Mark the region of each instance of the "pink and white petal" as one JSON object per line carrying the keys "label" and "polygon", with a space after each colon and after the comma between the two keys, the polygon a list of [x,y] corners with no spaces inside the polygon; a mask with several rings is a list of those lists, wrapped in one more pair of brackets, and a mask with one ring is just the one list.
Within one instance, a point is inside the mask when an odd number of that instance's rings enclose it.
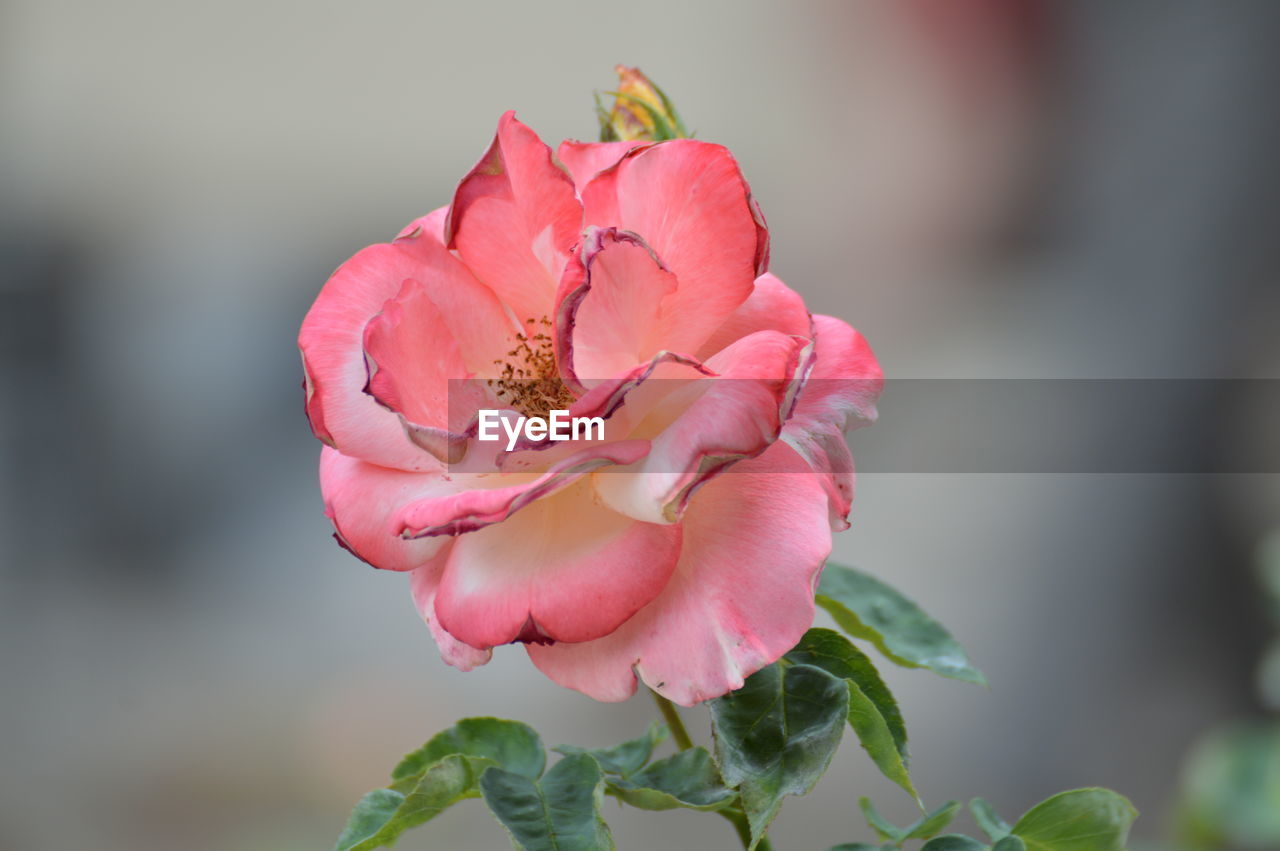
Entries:
{"label": "pink and white petal", "polygon": [[[365,391],[398,416],[411,441],[444,462],[459,463],[468,451],[468,434],[479,409],[494,406],[493,396],[482,381],[467,378],[471,374],[461,348],[450,329],[450,319],[432,300],[425,284],[407,279],[399,292],[365,328],[364,345],[369,380]],[[483,351],[485,341],[497,340],[501,330],[487,325],[467,337],[471,351]],[[433,280],[439,290],[442,281]]]}
{"label": "pink and white petal", "polygon": [[369,321],[364,333],[364,347],[368,360],[369,377],[367,390],[377,401],[420,425],[441,429],[450,427],[449,380],[466,378],[467,370],[459,345],[450,332],[441,312],[428,296],[425,285],[411,279],[405,281],[399,293],[385,304],[381,313]]}
{"label": "pink and white petal", "polygon": [[768,236],[736,162],[724,146],[680,138],[630,151],[619,163],[596,176],[582,191],[586,225],[616,226],[640,234],[678,279],[680,286],[666,312],[665,347],[675,351],[694,352],[751,293],[754,279],[765,270],[760,266]]}
{"label": "pink and white petal", "polygon": [[451,549],[435,602],[435,612],[447,632],[472,646],[486,647],[509,642],[588,641],[611,633],[662,590],[675,568],[680,550],[681,528],[640,523],[612,512],[595,502],[589,482],[580,480],[571,487],[536,502],[505,521],[457,539]]}
{"label": "pink and white petal", "polygon": [[589,227],[566,267],[557,298],[555,318],[556,353],[563,379],[572,387],[584,389],[610,377],[626,373],[647,361],[663,348],[657,336],[664,299],[677,291],[677,281],[642,239],[635,234],[613,228]]}
{"label": "pink and white petal", "polygon": [[[626,423],[625,430],[617,433],[630,435],[634,426],[642,422],[656,404],[687,381],[716,375],[711,369],[694,358],[667,351],[660,351],[647,362],[616,376],[596,383],[570,406],[570,415],[578,417],[604,417],[608,427],[613,427],[615,418]],[[623,417],[615,417],[621,408]],[[660,379],[651,383],[651,379]]]}
{"label": "pink and white petal", "polygon": [[833,531],[842,531],[850,527],[848,519],[855,493],[855,473],[854,460],[843,433],[833,427],[824,427],[806,432],[789,432],[784,428],[782,440],[804,458],[820,479],[828,495],[830,513],[829,520]]}
{"label": "pink and white petal", "polygon": [[543,473],[491,473],[451,475],[451,488],[397,506],[390,518],[395,533],[407,539],[420,539],[470,533],[508,519],[523,508],[567,487],[586,474],[605,467],[632,464],[649,451],[649,443],[643,439],[590,445],[578,452],[553,464]]}
{"label": "pink and white petal", "polygon": [[724,322],[706,341],[698,353],[700,359],[706,360],[739,339],[760,330],[775,330],[792,335],[810,337],[813,332],[810,314],[801,296],[771,273],[765,273],[755,280],[751,295]]}
{"label": "pink and white petal", "polygon": [[448,664],[465,672],[490,662],[493,650],[475,648],[458,640],[440,625],[434,611],[435,601],[441,573],[446,559],[439,556],[430,563],[410,572],[410,586],[415,606],[431,631],[443,660]]}
{"label": "pink and white petal", "polygon": [[843,429],[873,423],[877,417],[876,403],[883,388],[883,372],[869,344],[861,333],[840,319],[818,314],[813,316],[815,348],[815,363],[805,390],[798,399],[793,418],[799,424],[820,420],[839,424]]}
{"label": "pink and white petal", "polygon": [[338,268],[326,283],[304,320],[298,338],[306,376],[306,410],[317,437],[346,454],[385,466],[414,470],[434,469],[435,462],[409,440],[397,416],[364,392],[368,378],[362,342],[365,326],[400,289],[405,280],[431,276],[450,263],[461,269],[440,245],[427,239],[366,247]]}
{"label": "pink and white petal", "polygon": [[814,366],[797,399],[794,410],[783,429],[782,437],[822,475],[831,499],[831,523],[836,530],[847,528],[854,487],[854,462],[844,437],[846,431],[874,422],[877,416],[876,403],[883,386],[883,374],[873,352],[863,336],[843,321],[818,314],[814,319],[816,357]]}
{"label": "pink and white petal", "polygon": [[400,537],[388,520],[402,505],[432,495],[439,495],[453,488],[439,463],[431,458],[437,469],[431,472],[410,472],[377,466],[342,454],[325,446],[321,452],[319,474],[326,515],[332,520],[338,541],[356,556],[377,568],[398,571],[413,570],[429,562],[443,546],[445,539],[406,540]]}
{"label": "pink and white petal", "polygon": [[580,194],[585,185],[601,171],[614,165],[630,150],[648,144],[637,140],[602,142],[582,142],[574,140],[565,140],[557,147],[557,158],[568,170],[573,177],[576,189]]}
{"label": "pink and white petal", "polygon": [[445,244],[457,250],[463,262],[513,310],[518,321],[550,317],[557,285],[572,245],[577,241],[583,218],[571,177],[554,163],[551,151],[530,128],[516,120],[512,111],[502,115],[493,144],[469,174],[459,184],[444,228]]}
{"label": "pink and white petal", "polygon": [[444,239],[444,228],[450,207],[446,205],[414,220],[397,235],[396,240],[412,240],[424,235],[431,237],[443,245]]}
{"label": "pink and white petal", "polygon": [[831,547],[825,492],[815,476],[789,446],[777,443],[766,452],[705,485],[692,502],[683,522],[684,537],[678,567],[661,594],[613,632],[595,641],[527,646],[534,664],[556,682],[603,701],[622,701],[635,692],[637,676],[661,695],[687,707],[741,687],[745,678],[789,651],[813,622],[815,586]]}
{"label": "pink and white petal", "polygon": [[676,523],[697,488],[732,464],[761,454],[777,439],[804,376],[810,353],[809,340],[775,331],[760,331],[739,340],[705,363],[715,376],[685,383],[666,395],[634,429],[633,436],[652,440],[652,449],[640,462],[595,478],[597,491],[608,506],[638,520],[655,523]]}
{"label": "pink and white petal", "polygon": [[463,275],[439,275],[423,281],[428,296],[439,312],[452,338],[457,342],[468,373],[479,376],[492,377],[498,374],[494,363],[506,357],[522,327],[502,304],[494,293],[469,274]]}

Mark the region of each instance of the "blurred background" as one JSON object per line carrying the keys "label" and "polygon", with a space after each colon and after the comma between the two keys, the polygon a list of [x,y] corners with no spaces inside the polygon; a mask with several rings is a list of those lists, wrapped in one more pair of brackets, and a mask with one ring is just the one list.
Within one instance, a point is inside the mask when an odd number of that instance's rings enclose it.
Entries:
{"label": "blurred background", "polygon": [[[908,441],[913,424],[895,419],[894,378],[1279,378],[1280,178],[1280,4],[1268,2],[974,0],[881,2],[395,3],[6,0],[0,9],[0,842],[3,851],[284,851],[330,848],[358,796],[382,783],[397,756],[465,714],[501,714],[535,724],[550,742],[604,745],[638,733],[655,712],[646,696],[609,708],[551,684],[513,647],[468,676],[443,666],[399,575],[375,573],[333,544],[315,481],[318,447],[303,418],[296,327],[329,272],[352,253],[447,200],[508,107],[549,140],[595,137],[591,91],[612,87],[614,62],[638,65],[669,92],[698,136],[733,148],[773,228],[773,269],[818,311],[846,317],[871,339],[890,378],[879,424],[850,440]],[[1268,717],[1255,669],[1270,631],[1255,553],[1280,513],[1280,479],[1247,463],[1190,473],[877,471],[860,477],[852,530],[837,539],[836,556],[897,584],[954,631],[993,684],[988,691],[915,672],[888,671],[911,729],[914,775],[927,803],[984,795],[1008,817],[1065,787],[1111,785],[1141,809],[1134,847],[1174,837],[1188,753],[1217,725]],[[807,850],[869,837],[852,804],[863,793],[905,821],[911,803],[848,743],[816,793],[787,803],[773,832],[778,848]],[[1194,457],[1227,458],[1274,442],[1277,424],[1250,394],[1204,382],[1146,412],[1153,428]],[[734,848],[729,826],[698,813],[650,814],[607,807],[621,849]],[[403,839],[400,848],[503,849],[506,836],[479,803],[469,803]],[[934,427],[929,448],[968,457],[1002,435]],[[1107,441],[1091,410],[1074,410],[1041,439]],[[1280,848],[1274,835],[1239,847]],[[689,720],[706,737],[705,711]]]}

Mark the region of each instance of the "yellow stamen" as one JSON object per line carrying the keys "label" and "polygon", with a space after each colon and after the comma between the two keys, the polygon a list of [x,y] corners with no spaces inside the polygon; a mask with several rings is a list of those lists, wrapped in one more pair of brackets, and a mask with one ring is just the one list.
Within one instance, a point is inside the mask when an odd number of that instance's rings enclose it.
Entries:
{"label": "yellow stamen", "polygon": [[541,330],[533,332],[539,326],[549,329],[553,323],[545,316],[537,320],[531,318],[526,321],[526,331],[515,335],[515,347],[507,352],[507,359],[493,361],[500,370],[499,377],[487,380],[487,384],[494,389],[500,401],[530,417],[546,418],[551,410],[567,410],[574,400],[572,393],[560,378],[554,351],[554,342],[551,335]]}

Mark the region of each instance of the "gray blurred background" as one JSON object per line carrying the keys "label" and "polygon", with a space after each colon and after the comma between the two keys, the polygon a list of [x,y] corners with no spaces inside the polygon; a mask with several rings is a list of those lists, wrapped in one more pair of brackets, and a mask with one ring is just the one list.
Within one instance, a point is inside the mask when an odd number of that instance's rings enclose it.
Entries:
{"label": "gray blurred background", "polygon": [[[773,269],[819,311],[843,316],[868,334],[891,380],[875,430],[882,441],[911,429],[895,421],[892,378],[1215,378],[1280,376],[1277,327],[1280,5],[1269,2],[949,2],[341,3],[6,0],[0,21],[0,850],[287,851],[330,848],[356,798],[381,783],[397,757],[461,715],[500,714],[534,723],[551,742],[603,745],[634,734],[655,714],[647,696],[610,708],[549,683],[512,647],[469,676],[443,666],[399,576],[373,572],[334,545],[321,510],[294,338],[304,312],[331,269],[439,204],[487,145],[500,112],[512,107],[547,140],[594,137],[591,90],[611,87],[614,62],[639,65],[674,96],[691,128],[734,149],[773,228]],[[1104,783],[1128,794],[1143,812],[1135,836],[1166,836],[1184,752],[1211,723],[1256,712],[1250,673],[1265,630],[1250,569],[1251,548],[1278,516],[1276,475],[888,474],[861,477],[852,530],[838,538],[836,556],[896,583],[952,628],[993,683],[989,691],[912,672],[889,672],[911,729],[915,779],[928,803],[985,794],[1009,817],[1060,788]],[[911,804],[849,743],[815,794],[787,803],[773,833],[779,849],[815,849],[868,836],[852,805],[864,793],[904,820]],[[1275,439],[1238,393],[1170,397],[1150,420],[1193,453],[1229,453]],[[607,811],[621,849],[734,848],[730,827],[704,814],[617,811]],[[508,840],[474,801],[402,840],[401,848],[503,849]],[[1090,434],[1090,410],[1060,421],[1061,437]],[[971,432],[954,436],[954,453],[979,452]],[[705,738],[705,711],[690,720]]]}

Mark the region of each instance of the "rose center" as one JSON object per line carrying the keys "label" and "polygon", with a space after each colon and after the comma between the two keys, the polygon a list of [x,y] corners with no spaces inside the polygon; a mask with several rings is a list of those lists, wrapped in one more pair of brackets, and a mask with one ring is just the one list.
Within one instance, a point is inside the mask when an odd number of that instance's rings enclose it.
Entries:
{"label": "rose center", "polygon": [[552,322],[545,316],[537,320],[529,319],[525,325],[525,331],[514,336],[512,349],[507,352],[505,359],[493,361],[500,371],[499,377],[486,380],[502,403],[530,417],[546,418],[551,410],[567,410],[575,398],[560,378],[554,351],[554,342],[550,333]]}

